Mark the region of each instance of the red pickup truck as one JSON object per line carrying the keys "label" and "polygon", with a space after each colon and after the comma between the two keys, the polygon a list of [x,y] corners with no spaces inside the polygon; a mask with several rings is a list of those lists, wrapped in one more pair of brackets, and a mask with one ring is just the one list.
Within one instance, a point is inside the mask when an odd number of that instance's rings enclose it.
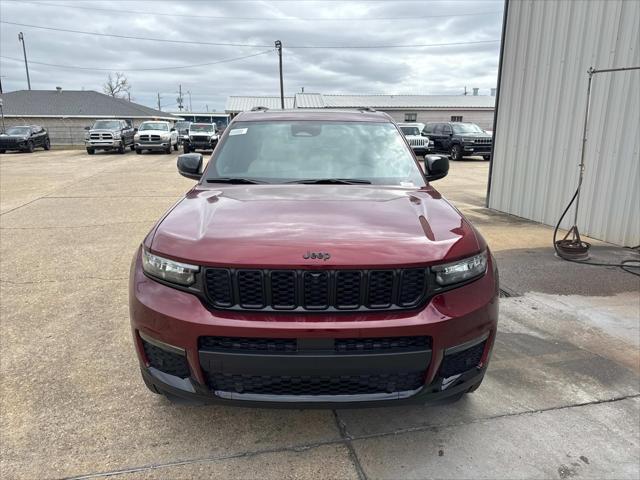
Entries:
{"label": "red pickup truck", "polygon": [[130,280],[130,313],[132,330],[143,378],[149,389],[174,401],[259,406],[279,405],[326,407],[396,404],[458,398],[481,385],[496,335],[498,311],[498,276],[495,261],[479,232],[429,184],[448,173],[447,157],[426,156],[424,173],[406,140],[388,115],[373,111],[260,111],[240,113],[227,128],[206,166],[200,153],[179,156],[178,172],[198,183],[157,222],[134,255]]}

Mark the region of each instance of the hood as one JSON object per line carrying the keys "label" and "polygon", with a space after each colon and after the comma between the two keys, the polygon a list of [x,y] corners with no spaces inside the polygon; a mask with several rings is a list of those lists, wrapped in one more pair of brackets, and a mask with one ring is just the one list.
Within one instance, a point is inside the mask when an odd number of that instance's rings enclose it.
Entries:
{"label": "hood", "polygon": [[461,137],[472,138],[492,138],[491,135],[490,135],[485,132],[477,132],[473,133],[464,133],[456,134]]}
{"label": "hood", "polygon": [[89,132],[92,133],[112,133],[117,131],[118,132],[121,130],[119,129],[106,129],[103,128],[99,129],[90,129]]}
{"label": "hood", "polygon": [[[201,265],[304,268],[382,266],[407,266],[452,260],[474,254],[485,247],[481,239],[459,212],[430,187],[419,189],[340,185],[238,185],[216,189],[198,185],[159,222],[150,244],[151,250],[163,256]],[[303,259],[307,252],[330,253],[330,259]]]}

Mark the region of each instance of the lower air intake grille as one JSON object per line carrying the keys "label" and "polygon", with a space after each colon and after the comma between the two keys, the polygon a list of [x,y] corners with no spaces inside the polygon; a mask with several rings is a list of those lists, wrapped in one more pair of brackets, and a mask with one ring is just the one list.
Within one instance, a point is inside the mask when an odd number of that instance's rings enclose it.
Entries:
{"label": "lower air intake grille", "polygon": [[294,352],[298,349],[296,339],[278,338],[263,338],[241,337],[221,337],[207,336],[205,337],[199,337],[199,349],[207,351],[228,351],[252,353],[275,352]]}
{"label": "lower air intake grille", "polygon": [[208,382],[211,389],[217,391],[273,395],[310,395],[314,396],[327,395],[346,395],[388,393],[416,390],[423,385],[424,371],[398,373],[330,376],[260,376],[214,373],[208,374]]}
{"label": "lower air intake grille", "polygon": [[426,350],[431,348],[431,338],[424,336],[407,336],[405,337],[386,337],[364,338],[341,338],[335,340],[335,351],[349,353],[354,352],[376,352],[388,350],[399,351]]}
{"label": "lower air intake grille", "polygon": [[150,365],[151,366],[165,373],[183,378],[189,377],[190,373],[187,361],[185,357],[176,353],[170,352],[160,348],[144,340],[142,340],[145,355]]}
{"label": "lower air intake grille", "polygon": [[440,376],[446,378],[454,375],[461,374],[478,366],[481,360],[485,348],[486,340],[481,343],[473,346],[465,350],[445,356],[440,371]]}

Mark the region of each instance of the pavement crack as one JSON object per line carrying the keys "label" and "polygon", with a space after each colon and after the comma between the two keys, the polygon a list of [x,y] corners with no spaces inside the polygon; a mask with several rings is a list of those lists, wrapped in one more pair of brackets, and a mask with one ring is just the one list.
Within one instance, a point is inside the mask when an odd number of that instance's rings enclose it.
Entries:
{"label": "pavement crack", "polygon": [[340,417],[337,410],[333,409],[332,412],[338,429],[343,442],[347,449],[352,462],[360,480],[367,480],[366,474],[352,443],[353,438],[348,432],[346,424]]}

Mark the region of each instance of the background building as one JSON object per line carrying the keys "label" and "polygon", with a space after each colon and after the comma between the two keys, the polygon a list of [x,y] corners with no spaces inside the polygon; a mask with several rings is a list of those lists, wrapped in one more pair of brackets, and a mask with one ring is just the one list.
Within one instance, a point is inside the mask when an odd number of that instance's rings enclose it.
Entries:
{"label": "background building", "polygon": [[52,145],[84,145],[85,127],[91,126],[96,119],[113,118],[131,120],[136,127],[141,121],[157,119],[175,121],[176,117],[166,112],[159,111],[124,99],[115,98],[95,91],[65,91],[58,89],[53,91],[45,90],[23,90],[5,93],[0,95],[3,101],[3,107],[5,126],[37,124],[48,129]]}
{"label": "background building", "polygon": [[[285,108],[317,109],[328,108],[371,108],[388,113],[398,122],[461,121],[477,123],[481,128],[491,129],[493,125],[494,105],[495,97],[487,95],[478,95],[478,90],[474,89],[474,95],[329,95],[317,93],[299,93],[292,97],[285,97]],[[233,96],[228,98],[225,111],[234,115],[242,111],[246,111],[256,106],[263,106],[273,109],[280,109],[280,97],[265,97]]]}
{"label": "background building", "polygon": [[[640,66],[640,1],[604,0],[560,2],[526,0],[507,2],[499,79],[494,148],[488,202],[488,207],[550,225],[555,224],[577,187],[589,67],[604,68]],[[582,233],[620,245],[634,246],[640,243],[640,71],[595,74],[593,78],[590,116],[585,154],[586,169],[580,202],[578,226]],[[573,209],[562,226],[569,227],[573,219]]]}

